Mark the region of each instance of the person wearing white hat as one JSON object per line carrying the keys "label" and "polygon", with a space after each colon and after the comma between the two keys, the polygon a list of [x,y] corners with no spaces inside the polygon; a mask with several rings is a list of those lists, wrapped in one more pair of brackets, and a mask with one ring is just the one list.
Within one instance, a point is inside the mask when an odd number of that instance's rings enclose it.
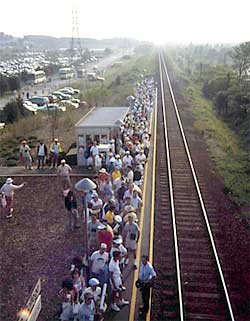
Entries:
{"label": "person wearing white hat", "polygon": [[93,298],[97,306],[99,302],[101,297],[101,292],[100,281],[96,278],[91,278],[88,283],[89,283],[89,287],[86,288],[81,297],[82,300],[84,300],[84,297],[85,293],[90,293],[93,297]]}
{"label": "person wearing white hat", "polygon": [[9,177],[8,179],[7,177],[5,184],[1,187],[0,191],[2,199],[2,204],[4,203],[7,215],[6,214],[6,218],[10,218],[12,217],[13,207],[14,191],[17,190],[21,189],[26,183],[25,182],[19,185],[15,185],[11,183],[13,183],[13,179]]}
{"label": "person wearing white hat", "polygon": [[61,146],[57,138],[55,138],[53,143],[51,143],[50,148],[51,163],[51,167],[49,168],[53,168],[53,167],[57,168],[58,164],[59,158],[60,153],[63,151]]}
{"label": "person wearing white hat", "polygon": [[115,156],[114,158],[113,153],[109,153],[107,158],[106,159],[106,163],[105,163],[107,168],[110,173],[114,168]]}
{"label": "person wearing white hat", "polygon": [[122,168],[122,162],[121,158],[119,154],[118,153],[115,157],[115,163],[114,161],[113,166],[116,167],[116,165],[119,169],[120,171]]}
{"label": "person wearing white hat", "polygon": [[92,253],[91,257],[90,258],[90,267],[91,275],[93,278],[97,278],[100,282],[101,285],[103,285],[107,279],[107,270],[108,272],[107,266],[109,259],[108,253],[106,252],[107,246],[105,243],[101,243],[100,248],[100,249]]}
{"label": "person wearing white hat", "polygon": [[90,212],[96,214],[98,219],[100,218],[100,213],[102,209],[103,203],[101,199],[98,195],[96,191],[95,190],[92,194],[92,198],[90,202],[91,210]]}
{"label": "person wearing white hat", "polygon": [[71,188],[72,186],[71,182],[70,175],[72,172],[72,168],[67,164],[65,159],[62,159],[61,161],[61,165],[59,166],[57,170],[57,174],[61,181],[62,186],[64,190],[68,188]]}
{"label": "person wearing white hat", "polygon": [[119,235],[113,239],[113,245],[110,252],[110,258],[112,258],[115,251],[119,251],[121,253],[120,256],[120,260],[119,260],[121,272],[124,268],[125,262],[125,260],[128,256],[128,252],[126,248],[123,244],[123,240],[121,236]]}
{"label": "person wearing white hat", "polygon": [[31,152],[30,154],[31,149],[27,143],[26,140],[23,140],[21,144],[19,152],[20,152],[20,157],[24,164],[26,170],[28,168],[30,171],[32,168],[32,161]]}
{"label": "person wearing white hat", "polygon": [[131,156],[129,151],[127,151],[126,150],[125,155],[123,158],[123,161],[122,159],[124,169],[127,169],[128,166],[131,166],[132,168],[133,157]]}

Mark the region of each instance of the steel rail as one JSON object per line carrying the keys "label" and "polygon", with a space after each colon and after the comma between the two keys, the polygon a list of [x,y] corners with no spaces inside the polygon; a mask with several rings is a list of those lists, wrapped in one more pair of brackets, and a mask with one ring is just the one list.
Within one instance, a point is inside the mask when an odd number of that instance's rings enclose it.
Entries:
{"label": "steel rail", "polygon": [[207,213],[205,206],[200,188],[195,170],[189,149],[187,141],[178,109],[175,98],[171,83],[166,65],[165,60],[164,62],[164,58],[160,53],[160,55],[167,80],[170,92],[176,115],[185,148],[192,174],[196,189],[199,199],[202,211],[206,224],[206,225],[213,251],[220,277],[223,287],[224,292],[226,299],[227,305],[230,315],[231,321],[235,321],[235,319],[231,303],[226,284],[221,265],[213,235],[210,225]]}
{"label": "steel rail", "polygon": [[160,55],[159,56],[159,62],[160,76],[161,90],[162,104],[163,116],[164,128],[165,140],[167,160],[168,176],[170,195],[171,210],[174,239],[175,254],[176,272],[177,276],[178,296],[179,300],[180,320],[184,321],[184,311],[183,302],[182,287],[181,276],[179,256],[179,252],[177,232],[176,217],[175,210],[174,197],[173,184],[171,166],[169,143],[166,113],[164,93],[162,65]]}

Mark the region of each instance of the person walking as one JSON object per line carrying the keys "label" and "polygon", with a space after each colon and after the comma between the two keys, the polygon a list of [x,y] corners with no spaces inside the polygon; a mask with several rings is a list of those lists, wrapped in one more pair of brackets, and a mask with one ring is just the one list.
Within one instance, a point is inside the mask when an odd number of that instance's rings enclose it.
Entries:
{"label": "person walking", "polygon": [[150,289],[152,287],[152,283],[153,281],[156,277],[156,273],[152,265],[148,261],[148,256],[144,254],[141,258],[141,263],[139,273],[139,278],[140,288],[143,304],[144,305],[140,307],[140,315],[145,319],[149,309]]}
{"label": "person walking", "polygon": [[0,192],[2,194],[2,198],[5,199],[5,208],[7,213],[6,218],[10,218],[12,217],[13,209],[14,211],[13,207],[14,191],[17,190],[21,189],[26,183],[25,182],[19,185],[15,185],[11,183],[13,183],[13,179],[11,178],[7,178],[5,184],[1,187]]}
{"label": "person walking", "polygon": [[26,140],[23,140],[20,147],[20,157],[23,163],[24,163],[25,169],[27,169],[31,170],[32,168],[32,159],[30,151],[32,151],[31,150]]}
{"label": "person walking", "polygon": [[65,197],[65,208],[67,209],[68,213],[68,224],[69,230],[73,231],[75,227],[77,227],[78,214],[77,207],[77,203],[75,195],[73,191],[69,189],[66,194]]}
{"label": "person walking", "polygon": [[37,169],[40,169],[40,167],[44,168],[45,163],[47,155],[47,147],[41,139],[39,142],[39,144],[37,148],[37,158],[38,162]]}
{"label": "person walking", "polygon": [[53,143],[51,144],[50,148],[51,164],[51,170],[54,166],[54,168],[57,168],[60,154],[62,152],[62,148],[57,138],[55,138]]}
{"label": "person walking", "polygon": [[66,190],[67,188],[71,188],[72,184],[71,185],[70,174],[72,173],[72,169],[67,163],[66,165],[66,160],[62,159],[64,160],[61,160],[61,165],[58,167],[57,172],[58,177],[60,178],[63,189]]}

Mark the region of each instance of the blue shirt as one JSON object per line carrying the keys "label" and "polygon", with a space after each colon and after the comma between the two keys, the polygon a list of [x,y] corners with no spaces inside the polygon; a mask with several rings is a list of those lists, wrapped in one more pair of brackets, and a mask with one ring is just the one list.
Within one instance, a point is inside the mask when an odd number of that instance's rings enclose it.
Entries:
{"label": "blue shirt", "polygon": [[147,263],[145,266],[143,263],[141,263],[140,268],[139,275],[139,279],[142,281],[147,281],[151,279],[151,278],[156,276],[156,273],[152,265],[148,262]]}

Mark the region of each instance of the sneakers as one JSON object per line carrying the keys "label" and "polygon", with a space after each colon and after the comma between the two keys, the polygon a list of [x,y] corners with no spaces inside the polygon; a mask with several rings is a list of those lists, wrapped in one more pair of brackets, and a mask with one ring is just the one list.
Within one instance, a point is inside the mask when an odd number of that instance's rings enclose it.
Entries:
{"label": "sneakers", "polygon": [[120,309],[116,303],[112,303],[111,305],[111,309],[117,312],[121,311],[120,310]]}
{"label": "sneakers", "polygon": [[123,299],[119,302],[119,305],[129,305],[129,301],[127,301]]}
{"label": "sneakers", "polygon": [[8,219],[12,217],[12,214],[10,214],[5,217]]}
{"label": "sneakers", "polygon": [[126,287],[124,286],[122,286],[121,289],[122,291],[126,291]]}

